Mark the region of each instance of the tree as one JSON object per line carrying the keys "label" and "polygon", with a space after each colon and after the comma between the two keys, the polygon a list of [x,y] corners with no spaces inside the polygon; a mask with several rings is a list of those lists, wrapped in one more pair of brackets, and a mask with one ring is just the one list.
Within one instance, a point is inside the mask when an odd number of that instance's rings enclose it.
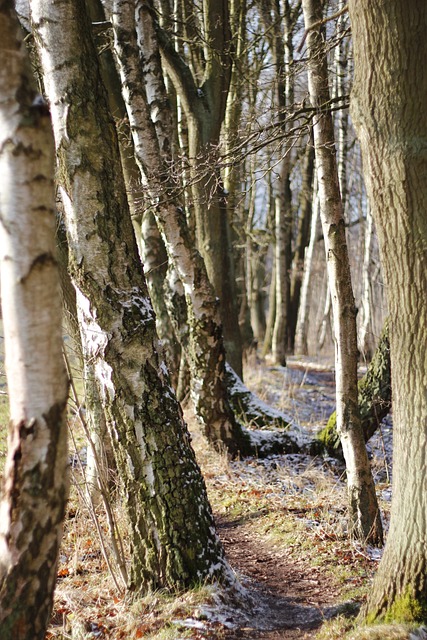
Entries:
{"label": "tree", "polygon": [[225,354],[221,322],[217,300],[202,257],[195,248],[181,203],[180,190],[171,177],[173,131],[171,127],[172,120],[163,79],[151,2],[137,4],[136,10],[131,3],[116,0],[113,4],[114,45],[123,86],[136,155],[148,196],[167,250],[170,263],[175,269],[184,289],[187,311],[183,322],[175,311],[176,333],[183,343],[191,374],[191,391],[196,413],[202,423],[207,439],[217,446],[225,446],[231,454],[244,453],[250,449],[249,440],[243,433],[232,412],[225,383]]}
{"label": "tree", "polygon": [[[365,442],[368,442],[390,411],[392,404],[392,397],[390,359],[389,324],[386,320],[377,348],[365,374],[358,384],[358,402],[362,428]],[[317,436],[324,446],[330,453],[335,454],[340,451],[340,442],[336,427],[336,412],[333,412],[330,417],[326,426]]]}
{"label": "tree", "polygon": [[426,334],[427,322],[427,279],[426,260],[427,238],[427,115],[427,74],[424,61],[427,57],[427,4],[415,1],[350,0],[349,5],[354,42],[355,74],[351,112],[361,144],[367,190],[379,238],[380,250],[388,292],[390,320],[390,342],[393,395],[394,446],[393,459],[393,493],[390,528],[384,553],[364,613],[367,618],[406,621],[418,620],[427,621],[427,550],[425,538],[427,527],[427,483],[426,464],[427,412],[426,377],[427,367]]}
{"label": "tree", "polygon": [[62,200],[69,247],[69,267],[75,290],[84,357],[92,362],[114,451],[126,511],[131,549],[131,574],[129,587],[136,591],[160,588],[171,589],[185,587],[201,580],[226,579],[228,571],[222,547],[216,534],[203,480],[190,445],[190,439],[162,357],[155,328],[155,318],[147,292],[131,223],[121,166],[116,133],[100,78],[89,20],[82,0],[33,0],[30,4],[34,34],[42,66],[44,84],[51,107],[58,165],[57,177]]}
{"label": "tree", "polygon": [[382,527],[374,485],[361,427],[357,395],[357,366],[358,358],[356,324],[356,309],[353,295],[342,205],[340,194],[335,149],[332,116],[327,106],[330,102],[327,62],[320,26],[322,19],[322,2],[318,0],[303,0],[302,4],[307,32],[307,46],[309,54],[308,79],[311,104],[317,109],[313,127],[321,222],[324,236],[327,261],[328,280],[331,293],[334,323],[335,343],[337,428],[341,441],[346,464],[349,501],[350,531],[356,537],[378,545],[382,543]]}
{"label": "tree", "polygon": [[197,246],[204,260],[209,278],[220,301],[220,309],[227,359],[238,375],[242,377],[242,347],[238,319],[235,288],[234,263],[226,198],[217,162],[221,128],[224,120],[232,66],[228,0],[202,0],[201,10],[187,0],[181,0],[180,5],[186,29],[190,29],[190,60],[186,61],[176,50],[170,33],[157,25],[158,39],[164,65],[182,105],[188,130],[188,161],[190,165],[192,195],[196,224]]}
{"label": "tree", "polygon": [[0,637],[5,640],[40,640],[44,638],[52,604],[58,554],[68,491],[66,427],[64,417],[68,388],[62,353],[62,320],[60,286],[55,254],[55,231],[54,148],[51,124],[47,106],[33,88],[32,76],[12,0],[1,0],[0,5],[0,144],[0,267],[7,376],[10,405],[8,449],[0,511]]}

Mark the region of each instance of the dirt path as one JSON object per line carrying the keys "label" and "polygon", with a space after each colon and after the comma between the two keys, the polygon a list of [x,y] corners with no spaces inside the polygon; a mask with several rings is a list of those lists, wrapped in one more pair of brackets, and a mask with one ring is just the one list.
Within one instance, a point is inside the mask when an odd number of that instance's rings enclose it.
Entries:
{"label": "dirt path", "polygon": [[316,631],[326,617],[330,617],[339,596],[338,588],[323,575],[321,568],[309,567],[302,556],[299,560],[289,558],[285,548],[268,546],[257,534],[256,523],[248,521],[219,519],[217,524],[229,561],[253,596],[254,602],[252,617],[244,627],[230,632],[227,638],[270,639],[299,639],[304,640],[315,637]]}
{"label": "dirt path", "polygon": [[[256,518],[246,518],[229,519],[217,517],[218,530],[226,551],[227,558],[247,589],[253,594],[254,606],[246,624],[239,629],[230,631],[226,637],[232,640],[237,639],[282,640],[314,638],[323,621],[337,613],[337,604],[340,600],[340,589],[321,567],[313,567],[303,555],[297,559],[284,545],[271,546],[257,530]],[[298,363],[287,369],[288,385],[294,385],[293,396],[301,416],[314,421],[324,420],[334,408],[335,381],[333,371],[305,367]],[[274,388],[271,380],[263,379],[266,389]]]}

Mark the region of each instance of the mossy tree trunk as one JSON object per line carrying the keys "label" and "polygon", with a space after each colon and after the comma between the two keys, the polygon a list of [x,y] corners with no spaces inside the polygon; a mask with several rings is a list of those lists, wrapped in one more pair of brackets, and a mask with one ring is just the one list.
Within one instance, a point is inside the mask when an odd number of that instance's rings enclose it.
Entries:
{"label": "mossy tree trunk", "polygon": [[337,427],[341,439],[346,466],[349,501],[350,533],[356,537],[377,545],[382,544],[382,527],[374,485],[360,422],[357,394],[357,367],[358,357],[356,327],[356,310],[352,288],[350,267],[345,232],[342,203],[340,195],[332,116],[323,106],[330,103],[328,69],[324,41],[320,27],[314,25],[321,24],[323,3],[319,0],[303,0],[302,4],[307,35],[307,44],[309,57],[308,76],[310,99],[314,108],[319,109],[314,118],[313,128],[320,207],[320,214],[325,241],[328,278],[331,294],[334,322],[336,379]]}
{"label": "mossy tree trunk", "polygon": [[128,529],[131,546],[131,589],[138,591],[161,588],[183,588],[200,581],[226,577],[227,573],[222,547],[216,534],[203,480],[191,449],[189,436],[164,363],[160,357],[154,315],[147,292],[133,232],[122,173],[116,133],[100,78],[95,49],[91,37],[91,26],[82,0],[33,0],[31,6],[33,28],[42,65],[44,82],[51,107],[58,161],[58,181],[64,208],[70,254],[70,271],[76,291],[84,357],[92,361],[115,453],[118,472],[128,518]]}
{"label": "mossy tree trunk", "polygon": [[4,640],[43,640],[52,607],[57,562],[68,490],[67,428],[64,414],[68,395],[68,387],[62,355],[62,312],[58,267],[55,258],[55,228],[54,147],[52,129],[47,106],[34,90],[31,70],[12,0],[1,0],[0,8],[0,268],[5,349],[5,364],[9,396],[10,416],[7,453],[0,506],[0,637]]}
{"label": "mossy tree trunk", "polygon": [[391,368],[393,383],[393,413],[394,435],[393,464],[393,492],[390,527],[383,557],[369,593],[364,615],[370,620],[378,619],[427,622],[427,471],[426,467],[427,407],[426,381],[427,371],[426,333],[427,329],[427,152],[427,71],[424,62],[427,58],[427,4],[416,0],[350,0],[349,5],[354,42],[355,80],[352,97],[352,115],[361,144],[368,195],[378,234],[389,304]]}

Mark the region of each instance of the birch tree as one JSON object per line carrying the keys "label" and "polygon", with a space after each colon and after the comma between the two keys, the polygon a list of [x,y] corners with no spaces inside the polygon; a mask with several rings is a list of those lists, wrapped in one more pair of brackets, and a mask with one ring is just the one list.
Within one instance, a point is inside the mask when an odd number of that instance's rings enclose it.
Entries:
{"label": "birch tree", "polygon": [[390,343],[393,396],[394,447],[393,454],[393,492],[390,527],[384,553],[364,612],[368,620],[427,621],[427,549],[425,535],[427,528],[427,479],[426,466],[427,410],[426,378],[427,368],[426,334],[427,324],[427,272],[426,267],[427,245],[427,167],[426,160],[427,138],[427,74],[424,62],[427,57],[427,4],[414,1],[350,0],[349,5],[354,42],[355,74],[351,111],[361,145],[367,190],[379,238],[380,252],[387,286],[390,318]]}
{"label": "birch tree", "polygon": [[374,484],[365,446],[358,407],[357,374],[358,355],[356,325],[356,309],[353,295],[347,246],[335,151],[333,125],[331,112],[324,108],[330,103],[327,63],[321,29],[316,25],[322,21],[322,2],[318,0],[303,0],[302,4],[307,34],[307,46],[309,55],[308,78],[311,104],[317,109],[313,127],[321,222],[325,241],[328,278],[331,295],[335,337],[336,399],[337,429],[341,440],[346,463],[349,500],[350,530],[353,536],[378,545],[382,544],[382,528]]}
{"label": "birch tree", "polygon": [[[224,120],[232,67],[229,12],[228,0],[203,0],[200,10],[187,0],[181,0],[185,10],[186,24],[196,26],[191,33],[190,57],[188,61],[178,53],[168,32],[157,25],[157,35],[163,62],[168,75],[173,83],[184,113],[188,130],[188,159],[191,175],[191,189],[196,225],[197,246],[204,260],[209,278],[220,301],[220,313],[223,326],[226,352],[229,363],[241,378],[242,372],[242,349],[236,300],[234,265],[226,197],[222,184],[222,179],[217,166],[221,127]],[[198,16],[203,20],[200,24]]]}
{"label": "birch tree", "polygon": [[[249,441],[236,421],[228,399],[228,393],[225,383],[225,355],[221,322],[217,298],[208,276],[204,261],[194,245],[181,204],[179,189],[170,176],[170,168],[172,161],[172,145],[171,114],[163,79],[153,13],[153,5],[149,2],[126,2],[114,0],[112,17],[114,30],[114,42],[135,149],[142,176],[171,262],[174,266],[184,289],[187,306],[188,338],[185,343],[191,374],[191,389],[196,414],[202,422],[207,438],[216,445],[225,446],[231,454],[244,453],[249,450]],[[178,326],[177,335],[183,337],[182,330]]]}
{"label": "birch tree", "polygon": [[69,267],[75,289],[84,357],[92,362],[111,437],[127,515],[131,554],[130,590],[139,591],[160,588],[172,589],[228,575],[222,547],[216,534],[203,480],[190,445],[190,440],[163,361],[155,328],[155,318],[147,292],[132,227],[120,161],[116,132],[108,108],[91,35],[91,26],[82,0],[33,0],[30,4],[34,32],[42,67],[44,84],[51,108],[57,155],[59,189],[63,202],[70,257]]}
{"label": "birch tree", "polygon": [[0,635],[3,640],[44,639],[52,604],[58,554],[68,490],[66,428],[64,417],[68,388],[62,356],[62,319],[60,286],[55,254],[55,237],[54,145],[48,108],[33,88],[31,70],[21,38],[21,32],[11,0],[0,0],[0,154],[0,267],[7,378],[10,407],[8,447],[0,509]]}

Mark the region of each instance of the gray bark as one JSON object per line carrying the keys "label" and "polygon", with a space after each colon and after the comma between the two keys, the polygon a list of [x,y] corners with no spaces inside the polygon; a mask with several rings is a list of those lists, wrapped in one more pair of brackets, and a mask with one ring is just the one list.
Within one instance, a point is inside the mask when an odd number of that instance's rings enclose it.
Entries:
{"label": "gray bark", "polygon": [[393,461],[393,492],[390,527],[383,556],[364,611],[370,621],[381,619],[410,622],[427,620],[427,597],[426,593],[427,553],[425,534],[427,527],[427,473],[426,464],[427,396],[426,392],[427,354],[426,348],[427,312],[426,294],[427,288],[426,252],[427,246],[427,183],[426,178],[427,120],[425,116],[427,100],[427,74],[424,62],[427,58],[427,5],[414,0],[383,2],[376,0],[350,0],[349,5],[354,40],[355,79],[352,97],[352,116],[360,140],[368,195],[379,238],[380,252],[388,293],[390,320],[390,344],[393,387],[393,414],[394,436]]}

